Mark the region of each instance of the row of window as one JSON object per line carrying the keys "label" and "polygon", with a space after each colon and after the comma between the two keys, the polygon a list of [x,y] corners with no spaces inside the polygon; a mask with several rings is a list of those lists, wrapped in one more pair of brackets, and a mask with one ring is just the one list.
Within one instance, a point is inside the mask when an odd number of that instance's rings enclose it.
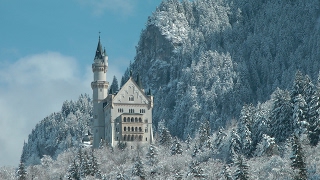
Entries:
{"label": "row of window", "polygon": [[125,131],[129,131],[142,132],[142,128],[141,127],[137,128],[139,127],[124,127],[123,131],[124,130]]}
{"label": "row of window", "polygon": [[134,117],[136,118],[130,117],[132,118],[128,117],[124,117],[123,120],[123,122],[138,122],[142,123],[142,119],[139,117],[140,118]]}
{"label": "row of window", "polygon": [[[123,108],[118,108],[118,113],[123,113],[124,112]],[[129,109],[129,113],[133,113],[136,111],[133,109]],[[140,109],[140,113],[144,113],[147,111],[144,109]]]}
{"label": "row of window", "polygon": [[[134,140],[142,141],[143,136],[141,135],[137,136],[139,135],[124,135],[122,138],[123,141],[136,141]],[[147,138],[144,139],[147,141]],[[117,139],[118,141],[118,136]]]}

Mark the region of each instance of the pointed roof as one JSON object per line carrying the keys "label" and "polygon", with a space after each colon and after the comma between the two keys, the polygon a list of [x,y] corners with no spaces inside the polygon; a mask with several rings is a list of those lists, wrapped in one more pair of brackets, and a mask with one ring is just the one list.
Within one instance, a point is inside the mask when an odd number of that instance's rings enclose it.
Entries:
{"label": "pointed roof", "polygon": [[100,36],[99,34],[99,39],[96,52],[95,57],[95,59],[102,59],[103,55],[102,45],[101,44],[100,40]]}

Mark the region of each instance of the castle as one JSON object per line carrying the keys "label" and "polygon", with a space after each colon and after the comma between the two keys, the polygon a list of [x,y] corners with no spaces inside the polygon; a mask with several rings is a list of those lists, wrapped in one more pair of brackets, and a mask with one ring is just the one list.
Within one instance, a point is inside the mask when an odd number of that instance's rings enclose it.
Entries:
{"label": "castle", "polygon": [[94,79],[91,85],[93,92],[93,125],[92,129],[93,137],[93,147],[95,148],[99,147],[100,142],[105,142],[113,147],[120,143],[126,143],[127,147],[132,148],[136,147],[139,144],[149,144],[153,142],[152,123],[152,119],[153,97],[150,91],[146,94],[142,88],[139,76],[137,81],[134,80],[131,73],[129,79],[121,88],[118,92],[112,92],[108,91],[109,83],[106,79],[106,75],[108,68],[108,57],[104,48],[103,51],[99,36],[98,44],[93,64],[92,65],[92,70],[94,75]]}

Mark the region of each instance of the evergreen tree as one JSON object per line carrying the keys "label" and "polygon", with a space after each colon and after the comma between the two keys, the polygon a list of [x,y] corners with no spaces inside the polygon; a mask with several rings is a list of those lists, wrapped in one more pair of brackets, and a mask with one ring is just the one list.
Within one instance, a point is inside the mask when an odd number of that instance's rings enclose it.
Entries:
{"label": "evergreen tree", "polygon": [[253,118],[255,110],[253,106],[254,105],[245,105],[241,111],[240,117],[240,121],[238,127],[238,133],[240,138],[242,153],[247,157],[251,157],[252,155],[252,144],[251,129],[253,122]]}
{"label": "evergreen tree", "polygon": [[27,178],[27,173],[23,162],[20,162],[17,173],[17,176],[18,180],[26,180]]}
{"label": "evergreen tree", "polygon": [[178,154],[182,154],[183,150],[182,151],[182,147],[180,143],[177,138],[178,137],[175,137],[171,147],[171,154],[174,155]]}
{"label": "evergreen tree", "polygon": [[92,176],[101,177],[101,173],[100,172],[98,163],[97,159],[94,154],[94,149],[92,149],[90,153],[89,167],[90,171],[90,175]]}
{"label": "evergreen tree", "polygon": [[192,176],[196,178],[202,179],[206,177],[206,176],[203,169],[199,166],[201,164],[196,160],[192,160],[194,161],[191,161],[189,168],[190,170],[188,174],[188,176]]}
{"label": "evergreen tree", "polygon": [[110,87],[110,91],[113,93],[115,93],[119,91],[119,87],[117,78],[114,76],[113,75],[113,80],[111,86]]}
{"label": "evergreen tree", "polygon": [[187,138],[185,144],[186,142],[187,147],[186,148],[187,150],[190,149],[190,144],[192,140],[191,136],[188,134]]}
{"label": "evergreen tree", "polygon": [[152,144],[151,143],[148,149],[148,153],[147,151],[146,157],[148,164],[150,164],[152,166],[156,165],[159,162],[158,157],[158,151],[156,147],[157,146],[155,146]]}
{"label": "evergreen tree", "polygon": [[294,106],[293,113],[294,127],[296,132],[300,135],[304,133],[307,133],[308,123],[306,118],[307,110],[307,105],[302,95],[298,94],[298,95],[294,97]]}
{"label": "evergreen tree", "polygon": [[68,171],[67,172],[67,177],[66,175],[67,179],[69,179],[80,180],[79,165],[77,164],[75,158],[72,163],[69,167]]}
{"label": "evergreen tree", "polygon": [[196,157],[199,152],[199,148],[198,148],[197,144],[194,144],[193,150],[192,157]]}
{"label": "evergreen tree", "polygon": [[225,165],[223,168],[223,172],[222,173],[225,180],[233,180],[232,174],[230,169],[229,165]]}
{"label": "evergreen tree", "polygon": [[290,137],[293,131],[293,120],[292,113],[293,113],[291,100],[290,95],[288,91],[284,91],[278,88],[277,88],[273,94],[271,96],[272,105],[270,119],[271,124],[270,126],[270,130],[271,136],[275,138],[276,143],[281,143],[286,141],[286,139]]}
{"label": "evergreen tree", "polygon": [[171,135],[169,131],[166,127],[162,127],[160,130],[160,138],[159,142],[161,146],[162,145],[166,147],[169,147],[171,144],[171,139],[172,139]]}
{"label": "evergreen tree", "polygon": [[234,163],[236,167],[236,171],[234,176],[236,180],[248,180],[249,178],[249,176],[248,171],[249,167],[246,161],[245,157],[241,156],[243,155],[239,155],[235,158]]}
{"label": "evergreen tree", "polygon": [[292,164],[291,165],[294,170],[298,170],[299,171],[297,175],[296,174],[295,179],[300,180],[307,180],[307,171],[305,162],[305,158],[301,144],[299,138],[298,139],[297,135],[294,135],[292,141],[292,156],[289,158],[292,160]]}
{"label": "evergreen tree", "polygon": [[229,158],[228,162],[233,162],[234,158],[235,160],[240,153],[241,151],[241,143],[240,145],[241,141],[240,138],[236,131],[233,129],[232,129],[230,138],[229,142],[230,140],[229,153]]}
{"label": "evergreen tree", "polygon": [[309,122],[308,131],[308,136],[310,143],[312,146],[316,146],[318,144],[320,135],[320,93],[320,75],[319,73],[318,82],[316,88],[313,95],[312,96],[308,110],[308,124]]}
{"label": "evergreen tree", "polygon": [[135,159],[134,165],[132,170],[132,174],[133,176],[137,176],[141,178],[139,179],[145,179],[145,173],[142,161],[141,160],[140,156],[137,156]]}
{"label": "evergreen tree", "polygon": [[199,147],[202,148],[204,146],[208,146],[209,142],[208,142],[210,138],[209,139],[211,131],[210,124],[210,123],[207,119],[205,122],[200,124],[199,131]]}

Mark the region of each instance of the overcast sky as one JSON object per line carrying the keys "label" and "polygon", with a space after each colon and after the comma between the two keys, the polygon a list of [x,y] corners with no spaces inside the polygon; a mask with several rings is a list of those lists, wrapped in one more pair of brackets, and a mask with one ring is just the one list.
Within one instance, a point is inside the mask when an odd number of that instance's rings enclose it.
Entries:
{"label": "overcast sky", "polygon": [[22,150],[23,142],[28,140],[28,135],[38,122],[48,115],[61,109],[64,100],[76,100],[81,93],[92,94],[90,83],[93,78],[91,67],[98,41],[99,31],[101,32],[101,41],[106,50],[109,57],[109,66],[106,78],[111,81],[114,74],[120,80],[123,73],[130,61],[133,61],[135,54],[135,47],[138,42],[141,30],[145,27],[147,19],[161,2],[161,0],[59,0],[52,1],[34,0],[23,1],[12,0],[0,0],[0,166],[9,165],[17,167]]}

